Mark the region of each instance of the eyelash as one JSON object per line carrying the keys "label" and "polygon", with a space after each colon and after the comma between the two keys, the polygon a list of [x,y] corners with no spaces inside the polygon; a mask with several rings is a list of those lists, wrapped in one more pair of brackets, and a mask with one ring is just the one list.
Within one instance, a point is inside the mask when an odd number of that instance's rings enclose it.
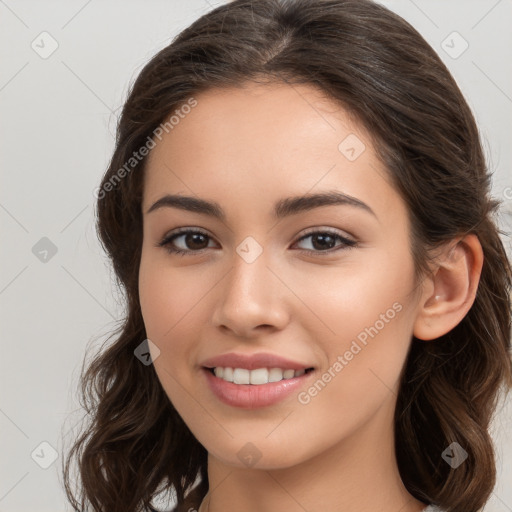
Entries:
{"label": "eyelash", "polygon": [[[188,234],[201,234],[211,239],[211,237],[205,232],[199,229],[194,229],[182,228],[179,231],[166,235],[162,241],[156,244],[157,247],[162,247],[171,254],[174,254],[182,256],[189,255],[198,255],[203,253],[207,248],[194,251],[195,250],[185,250],[172,247],[171,242],[178,237]],[[340,246],[330,249],[322,251],[317,250],[299,249],[302,253],[318,255],[329,255],[339,250],[347,250],[356,247],[358,243],[342,236],[338,233],[329,229],[318,230],[310,231],[297,240],[295,243],[297,243],[316,234],[326,234],[343,241]]]}

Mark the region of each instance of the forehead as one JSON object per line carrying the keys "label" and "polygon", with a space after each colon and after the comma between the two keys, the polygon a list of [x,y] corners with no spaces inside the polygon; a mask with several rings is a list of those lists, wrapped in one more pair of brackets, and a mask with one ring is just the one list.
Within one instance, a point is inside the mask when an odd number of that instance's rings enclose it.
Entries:
{"label": "forehead", "polygon": [[193,97],[198,103],[167,132],[151,151],[146,165],[143,208],[145,209],[165,193],[194,195],[215,200],[228,206],[255,207],[257,202],[268,205],[285,196],[336,189],[372,204],[372,208],[384,212],[400,199],[389,183],[389,177],[376,155],[367,131],[337,103],[312,86],[303,84],[258,84],[248,83],[242,87],[207,90]]}

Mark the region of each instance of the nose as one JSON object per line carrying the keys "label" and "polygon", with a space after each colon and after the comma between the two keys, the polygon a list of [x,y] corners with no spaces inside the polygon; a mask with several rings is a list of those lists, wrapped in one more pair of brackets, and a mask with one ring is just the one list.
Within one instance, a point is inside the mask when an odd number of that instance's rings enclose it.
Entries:
{"label": "nose", "polygon": [[[277,271],[269,267],[264,251],[252,264],[247,262],[235,253],[233,267],[226,277],[219,284],[221,296],[218,301],[213,316],[214,325],[218,328],[241,338],[250,339],[282,329],[289,323],[289,312],[286,294],[286,287],[281,280],[276,277]],[[291,295],[289,289],[287,295]]]}

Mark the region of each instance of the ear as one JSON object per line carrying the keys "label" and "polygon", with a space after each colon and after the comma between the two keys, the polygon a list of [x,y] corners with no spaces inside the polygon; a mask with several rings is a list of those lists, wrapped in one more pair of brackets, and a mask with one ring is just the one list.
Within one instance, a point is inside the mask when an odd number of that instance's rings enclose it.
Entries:
{"label": "ear", "polygon": [[477,291],[484,259],[482,248],[477,236],[473,234],[469,234],[458,240],[455,244],[451,243],[436,260],[436,270],[423,282],[423,292],[418,307],[413,333],[416,338],[423,340],[431,340],[439,337],[447,333],[461,322],[473,304]]}

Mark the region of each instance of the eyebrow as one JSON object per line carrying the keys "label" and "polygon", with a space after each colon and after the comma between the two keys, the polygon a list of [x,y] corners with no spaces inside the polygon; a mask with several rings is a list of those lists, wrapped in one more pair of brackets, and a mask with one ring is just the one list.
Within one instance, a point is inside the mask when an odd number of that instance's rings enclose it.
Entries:
{"label": "eyebrow", "polygon": [[[320,193],[304,195],[286,198],[277,201],[274,206],[273,215],[275,219],[280,219],[306,211],[325,206],[336,205],[342,205],[355,207],[372,214],[376,219],[378,215],[365,203],[354,197],[334,190]],[[147,214],[164,207],[171,207],[212,216],[222,221],[226,221],[226,214],[222,208],[218,203],[190,196],[176,195],[165,195],[159,199],[147,210]]]}

